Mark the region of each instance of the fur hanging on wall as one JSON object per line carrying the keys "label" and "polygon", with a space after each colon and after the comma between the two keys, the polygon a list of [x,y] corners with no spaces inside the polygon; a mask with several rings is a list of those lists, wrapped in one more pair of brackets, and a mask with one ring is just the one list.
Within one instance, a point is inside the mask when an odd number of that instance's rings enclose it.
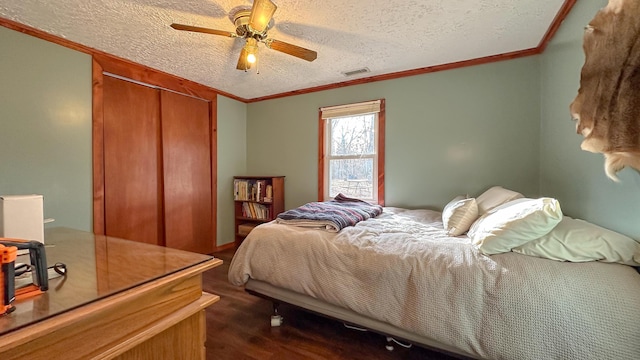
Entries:
{"label": "fur hanging on wall", "polygon": [[600,10],[585,29],[583,44],[585,62],[582,68],[578,94],[570,106],[571,115],[577,121],[576,126],[577,133],[585,136],[580,148],[587,151],[603,153],[605,157],[605,172],[611,179],[618,181],[616,174],[626,166],[640,170],[640,0],[610,0],[607,6]]}

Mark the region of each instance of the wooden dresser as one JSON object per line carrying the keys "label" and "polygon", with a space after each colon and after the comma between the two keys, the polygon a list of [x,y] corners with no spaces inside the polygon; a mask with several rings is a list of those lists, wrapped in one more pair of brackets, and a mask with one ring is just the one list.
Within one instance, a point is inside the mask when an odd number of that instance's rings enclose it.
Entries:
{"label": "wooden dresser", "polygon": [[49,267],[56,262],[64,262],[68,270],[67,275],[49,280],[49,290],[43,294],[14,303],[17,309],[13,312],[0,317],[0,359],[204,359],[206,330],[204,309],[219,300],[218,296],[202,292],[202,272],[220,265],[223,261],[210,256],[89,233],[66,228],[54,228],[45,230],[45,243]]}

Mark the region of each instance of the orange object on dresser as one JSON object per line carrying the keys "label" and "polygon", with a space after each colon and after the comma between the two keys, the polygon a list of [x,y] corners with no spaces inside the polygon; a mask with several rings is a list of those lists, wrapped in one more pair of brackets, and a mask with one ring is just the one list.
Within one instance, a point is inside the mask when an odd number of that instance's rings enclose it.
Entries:
{"label": "orange object on dresser", "polygon": [[17,255],[17,248],[12,246],[5,246],[0,243],[0,315],[10,312],[14,309],[11,304],[15,298],[14,273],[14,266]]}

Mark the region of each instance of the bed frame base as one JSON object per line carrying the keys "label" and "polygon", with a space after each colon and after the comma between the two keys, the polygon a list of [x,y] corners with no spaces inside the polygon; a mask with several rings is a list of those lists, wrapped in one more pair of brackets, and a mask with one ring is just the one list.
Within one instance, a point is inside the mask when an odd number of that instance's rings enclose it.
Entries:
{"label": "bed frame base", "polygon": [[[440,352],[459,359],[474,359],[471,355],[462,352],[445,344],[441,344],[431,339],[414,334],[400,328],[364,316],[343,308],[323,302],[317,299],[285,289],[276,287],[261,281],[250,279],[245,285],[245,291],[250,294],[273,302],[274,311],[271,322],[272,326],[280,326],[284,320],[277,311],[280,304],[284,303],[311,313],[342,322],[347,328],[353,328],[363,331],[370,331],[385,336],[387,340],[386,350],[392,351],[395,344],[405,347],[410,347],[414,344],[432,350]],[[274,317],[277,317],[278,325],[274,325]]]}
{"label": "bed frame base", "polygon": [[281,302],[273,301],[273,313],[271,317],[271,327],[280,327],[283,321],[283,317],[278,313],[278,308]]}

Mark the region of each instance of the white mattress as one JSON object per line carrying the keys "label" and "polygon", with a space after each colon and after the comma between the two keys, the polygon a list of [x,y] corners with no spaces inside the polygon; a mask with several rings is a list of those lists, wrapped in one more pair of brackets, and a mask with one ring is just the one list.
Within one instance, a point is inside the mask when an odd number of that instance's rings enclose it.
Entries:
{"label": "white mattress", "polygon": [[477,251],[466,237],[448,237],[442,227],[439,212],[386,208],[382,215],[334,233],[273,223],[257,226],[242,243],[230,265],[229,279],[233,284],[242,285],[250,278],[288,289],[390,324],[479,358],[504,359],[635,359],[640,350],[640,276],[632,267],[616,264],[594,263],[565,263],[512,253],[486,256]]}

